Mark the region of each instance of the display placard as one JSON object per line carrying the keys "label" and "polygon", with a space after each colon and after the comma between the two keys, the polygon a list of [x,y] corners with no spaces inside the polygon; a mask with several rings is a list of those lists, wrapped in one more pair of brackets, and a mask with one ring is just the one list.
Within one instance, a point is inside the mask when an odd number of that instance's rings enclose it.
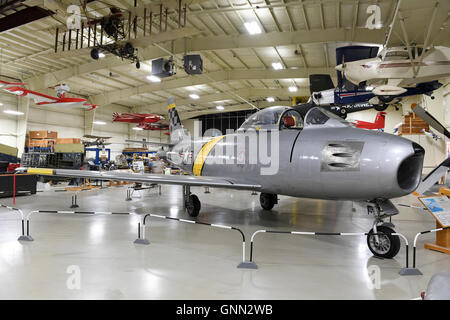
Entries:
{"label": "display placard", "polygon": [[429,196],[427,197],[420,197],[419,199],[422,203],[435,218],[439,223],[442,227],[446,227],[450,226],[450,199],[446,196]]}

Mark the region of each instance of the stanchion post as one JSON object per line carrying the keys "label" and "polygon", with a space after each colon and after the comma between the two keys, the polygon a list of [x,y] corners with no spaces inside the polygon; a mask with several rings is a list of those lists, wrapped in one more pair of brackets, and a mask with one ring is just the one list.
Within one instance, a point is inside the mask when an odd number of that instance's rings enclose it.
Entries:
{"label": "stanchion post", "polygon": [[[25,219],[23,212],[21,210],[17,210],[21,213],[22,222],[21,220],[22,228],[22,235],[17,239],[20,241],[34,241],[33,237],[30,234],[30,228],[29,217],[31,213],[36,212],[37,211],[32,211],[29,213]],[[26,222],[26,235],[25,232],[25,220]]]}
{"label": "stanchion post", "polygon": [[127,195],[125,200],[127,201],[131,201],[132,200],[131,195],[131,190],[128,186],[127,191]]}
{"label": "stanchion post", "polygon": [[[138,238],[132,243],[138,244],[150,245],[150,241],[146,239],[145,235],[146,225],[146,218],[151,214],[147,214],[143,217],[142,222],[142,224],[139,221],[138,226]],[[141,229],[142,231],[142,238],[141,235]],[[142,225],[142,227],[140,226]]]}
{"label": "stanchion post", "polygon": [[72,203],[70,207],[71,208],[77,208],[80,206],[77,203],[77,195],[76,193],[72,195]]}
{"label": "stanchion post", "polygon": [[409,244],[407,238],[403,235],[399,233],[394,233],[391,235],[396,235],[401,237],[404,241],[405,242],[406,254],[406,262],[405,267],[400,270],[399,273],[400,275],[405,276],[412,275],[416,275],[421,274],[420,271],[417,273],[418,270],[414,268],[409,268]]}

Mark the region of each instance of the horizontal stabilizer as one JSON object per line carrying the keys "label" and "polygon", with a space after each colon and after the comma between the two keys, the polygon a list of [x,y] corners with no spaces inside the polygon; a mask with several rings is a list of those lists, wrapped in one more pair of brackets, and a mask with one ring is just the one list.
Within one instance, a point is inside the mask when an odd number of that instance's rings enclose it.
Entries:
{"label": "horizontal stabilizer", "polygon": [[417,114],[420,118],[426,122],[433,128],[440,133],[444,135],[448,138],[450,139],[450,134],[446,128],[436,119],[429,113],[424,109],[421,106],[413,104],[411,107],[415,114]]}
{"label": "horizontal stabilizer", "polygon": [[428,191],[433,185],[441,179],[441,177],[445,175],[450,168],[450,158],[448,158],[445,160],[438,166],[429,173],[422,181],[419,185],[416,191],[419,194],[424,194],[424,192]]}
{"label": "horizontal stabilizer", "polygon": [[380,85],[382,86],[378,86],[373,89],[372,93],[378,96],[388,96],[392,95],[396,96],[405,93],[407,90],[404,88],[395,86],[387,85]]}

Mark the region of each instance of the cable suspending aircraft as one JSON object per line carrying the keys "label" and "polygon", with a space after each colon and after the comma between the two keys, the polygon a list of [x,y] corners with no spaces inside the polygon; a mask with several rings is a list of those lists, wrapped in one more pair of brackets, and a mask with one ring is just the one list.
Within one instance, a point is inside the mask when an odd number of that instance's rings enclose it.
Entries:
{"label": "cable suspending aircraft", "polygon": [[186,210],[191,217],[197,217],[202,206],[199,199],[189,188],[201,186],[242,190],[260,191],[260,203],[263,209],[270,211],[278,201],[277,195],[321,199],[363,201],[367,206],[368,213],[374,217],[374,223],[367,237],[368,246],[374,255],[387,258],[393,258],[399,251],[400,241],[390,223],[384,223],[385,219],[399,212],[389,199],[407,195],[414,191],[420,183],[425,150],[419,145],[409,140],[389,134],[355,128],[336,115],[320,107],[297,109],[290,107],[270,107],[256,113],[246,120],[236,133],[213,137],[192,138],[182,126],[173,98],[168,98],[170,136],[169,151],[165,152],[166,160],[193,175],[169,175],[53,169],[21,168],[21,171],[42,175],[110,180],[121,180],[137,182],[182,185]]}

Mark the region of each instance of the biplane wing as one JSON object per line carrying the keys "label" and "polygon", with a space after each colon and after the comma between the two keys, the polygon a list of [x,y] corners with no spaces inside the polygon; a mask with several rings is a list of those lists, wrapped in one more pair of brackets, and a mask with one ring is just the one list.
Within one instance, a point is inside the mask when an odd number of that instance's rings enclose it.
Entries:
{"label": "biplane wing", "polygon": [[122,113],[120,114],[116,112],[114,113],[113,114],[113,121],[117,122],[138,123],[154,123],[159,121],[164,118],[158,115],[150,114],[128,113]]}
{"label": "biplane wing", "polygon": [[[111,44],[123,45],[127,43],[131,43],[135,47],[139,47],[141,48],[149,46],[156,43],[175,40],[187,37],[191,37],[199,34],[202,32],[197,29],[190,27],[178,28],[180,29],[171,30],[159,33],[154,33],[149,35],[143,36],[138,37],[133,39],[122,40],[115,42],[110,40],[103,44],[104,46]],[[86,55],[89,55],[92,49],[97,46],[92,46],[88,47],[68,50],[60,51],[53,53],[48,54],[48,58],[57,58],[74,57]],[[107,50],[104,54],[108,54]]]}

